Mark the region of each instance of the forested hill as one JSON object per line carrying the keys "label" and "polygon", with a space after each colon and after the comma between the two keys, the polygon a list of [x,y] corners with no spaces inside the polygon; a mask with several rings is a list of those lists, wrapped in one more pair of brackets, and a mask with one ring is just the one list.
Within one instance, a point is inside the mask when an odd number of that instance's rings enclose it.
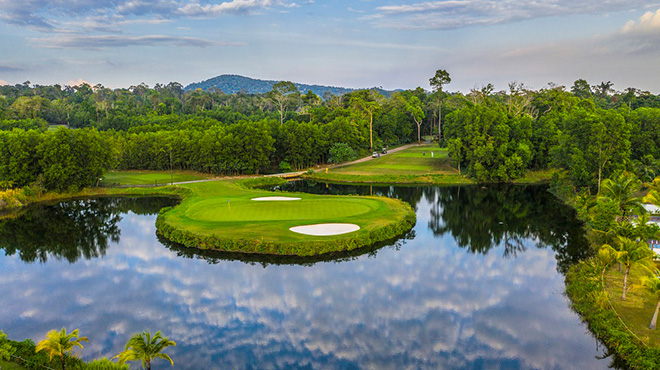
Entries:
{"label": "forested hill", "polygon": [[[270,80],[262,80],[236,75],[222,75],[197,83],[190,84],[183,89],[186,91],[194,90],[200,88],[206,91],[212,88],[216,88],[227,94],[232,94],[242,91],[249,94],[259,94],[266,93],[272,90],[273,85],[280,81]],[[336,95],[342,95],[354,91],[354,89],[339,87],[316,85],[310,85],[298,83],[293,83],[301,93],[305,93],[310,90],[321,97],[326,92]]]}

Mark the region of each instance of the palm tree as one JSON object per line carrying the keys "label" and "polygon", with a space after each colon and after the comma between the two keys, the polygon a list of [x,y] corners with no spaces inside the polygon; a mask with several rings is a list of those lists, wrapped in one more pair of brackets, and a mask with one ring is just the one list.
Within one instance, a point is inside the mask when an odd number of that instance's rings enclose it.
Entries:
{"label": "palm tree", "polygon": [[37,352],[45,350],[51,360],[55,357],[60,357],[62,361],[62,369],[66,370],[66,362],[67,354],[73,355],[73,351],[76,346],[83,348],[82,342],[90,342],[86,337],[79,337],[79,330],[77,329],[67,334],[66,329],[62,327],[61,331],[52,330],[47,333],[46,338],[38,343],[35,350]]}
{"label": "palm tree", "polygon": [[150,331],[144,331],[141,333],[135,333],[127,343],[124,351],[123,351],[114,358],[119,358],[119,364],[123,364],[128,361],[136,361],[141,360],[144,369],[151,370],[151,361],[156,358],[161,358],[169,361],[173,367],[173,361],[166,353],[161,353],[163,349],[169,346],[174,346],[177,344],[168,338],[162,336],[160,331],[156,332],[152,337]]}
{"label": "palm tree", "polygon": [[608,244],[604,244],[600,249],[599,254],[603,259],[612,261],[612,260],[620,262],[626,268],[624,276],[622,298],[621,296],[622,301],[626,299],[627,284],[631,267],[634,265],[651,266],[653,253],[648,247],[646,240],[634,240],[624,237],[618,237],[618,249]]}
{"label": "palm tree", "polygon": [[649,328],[654,330],[656,327],[657,320],[660,309],[660,277],[655,273],[651,276],[646,276],[642,278],[642,285],[648,291],[655,296],[658,300]]}
{"label": "palm tree", "polygon": [[[644,213],[644,211],[640,197],[635,197],[634,193],[640,189],[641,183],[634,177],[626,175],[622,173],[615,180],[607,179],[603,181],[599,195],[600,198],[605,198],[613,201],[617,203],[621,212],[622,218],[626,218],[630,213]],[[621,217],[617,217],[617,221],[620,221]]]}

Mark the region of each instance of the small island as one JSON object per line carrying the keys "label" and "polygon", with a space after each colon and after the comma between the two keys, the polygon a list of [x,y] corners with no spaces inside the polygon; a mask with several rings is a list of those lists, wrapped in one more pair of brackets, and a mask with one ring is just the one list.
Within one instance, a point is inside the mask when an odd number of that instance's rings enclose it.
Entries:
{"label": "small island", "polygon": [[399,200],[381,197],[345,196],[325,196],[300,193],[276,193],[263,190],[249,189],[243,181],[225,180],[178,185],[187,190],[180,205],[162,209],[156,222],[158,234],[173,242],[189,247],[233,252],[284,255],[310,256],[356,249],[399,237],[408,232],[415,225],[415,214],[409,205]]}

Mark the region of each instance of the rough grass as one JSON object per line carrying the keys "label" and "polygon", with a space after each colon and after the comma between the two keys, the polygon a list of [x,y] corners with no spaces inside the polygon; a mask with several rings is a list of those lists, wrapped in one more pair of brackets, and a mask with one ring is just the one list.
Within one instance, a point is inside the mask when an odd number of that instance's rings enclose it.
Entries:
{"label": "rough grass", "polygon": [[173,171],[171,178],[170,171],[145,171],[110,171],[104,175],[100,184],[102,186],[114,186],[149,185],[153,184],[166,185],[170,183],[171,179],[175,182],[190,181],[206,179],[212,177],[212,175],[205,174],[188,171]]}
{"label": "rough grass", "polygon": [[631,268],[629,282],[632,283],[632,287],[627,293],[625,301],[621,300],[624,272],[618,272],[618,264],[607,270],[605,274],[605,289],[608,294],[611,303],[618,314],[632,332],[650,347],[660,348],[660,329],[652,330],[648,328],[658,301],[655,297],[640,286],[640,278],[648,272],[642,267]]}
{"label": "rough grass", "polygon": [[[218,181],[181,185],[190,192],[181,204],[160,214],[157,225],[164,236],[186,245],[204,248],[216,248],[220,246],[227,250],[253,253],[274,253],[308,255],[321,254],[312,245],[317,244],[322,253],[332,251],[346,250],[364,246],[366,242],[373,243],[397,236],[391,234],[392,229],[403,221],[408,224],[406,233],[414,223],[414,214],[408,205],[397,200],[387,198],[371,197],[317,195],[302,193],[285,193],[289,196],[301,197],[301,200],[281,202],[275,201],[256,202],[250,199],[257,197],[270,196],[278,193],[262,190],[248,189],[236,181]],[[289,227],[320,223],[352,223],[360,226],[360,230],[352,233],[330,236],[312,236],[290,232]],[[269,248],[266,252],[259,248]],[[379,241],[377,236],[383,236]]]}

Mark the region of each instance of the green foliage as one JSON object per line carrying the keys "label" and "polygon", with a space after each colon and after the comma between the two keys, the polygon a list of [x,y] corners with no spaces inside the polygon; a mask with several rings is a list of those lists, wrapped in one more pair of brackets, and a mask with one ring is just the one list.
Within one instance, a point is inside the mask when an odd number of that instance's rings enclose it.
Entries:
{"label": "green foliage", "polygon": [[279,170],[284,173],[293,171],[292,170],[292,168],[290,164],[286,161],[281,161],[279,165]]}
{"label": "green foliage", "polygon": [[164,349],[170,346],[176,346],[175,342],[163,336],[159,330],[152,336],[149,331],[144,331],[133,335],[126,344],[125,350],[115,357],[119,359],[119,364],[124,364],[130,361],[141,361],[143,368],[149,370],[151,369],[151,361],[159,358],[169,361],[173,367],[174,363],[168,354],[163,353]]}
{"label": "green foliage", "polygon": [[356,159],[357,155],[353,149],[349,145],[345,143],[336,143],[329,149],[328,163],[339,163],[351,161]]}
{"label": "green foliage", "polygon": [[5,361],[10,360],[12,354],[13,355],[15,351],[15,350],[7,340],[7,337],[5,333],[1,330],[0,331],[0,360]]}

